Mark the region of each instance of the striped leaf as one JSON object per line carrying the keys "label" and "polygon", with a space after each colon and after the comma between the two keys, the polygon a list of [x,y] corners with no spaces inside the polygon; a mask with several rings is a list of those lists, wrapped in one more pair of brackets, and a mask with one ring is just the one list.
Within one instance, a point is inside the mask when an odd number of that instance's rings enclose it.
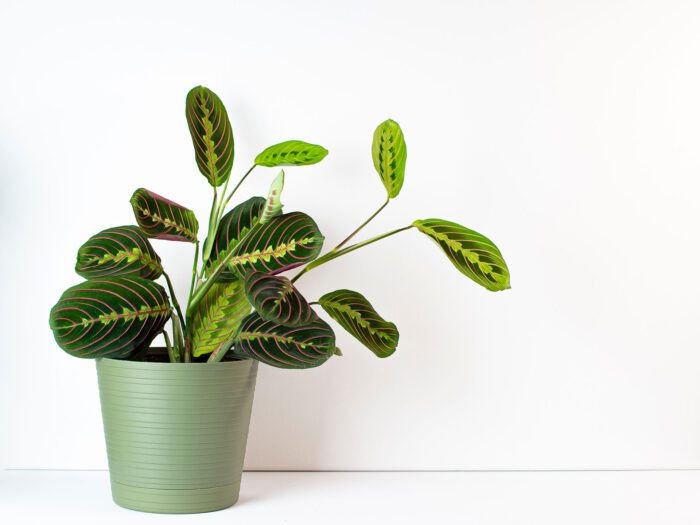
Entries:
{"label": "striped leaf", "polygon": [[236,338],[232,353],[237,357],[254,359],[275,367],[291,369],[300,369],[316,367],[328,360],[335,353],[335,336],[330,326],[318,317],[310,324],[299,327],[285,327],[262,318],[258,313],[254,312],[243,320]]}
{"label": "striped leaf", "polygon": [[310,323],[313,319],[314,313],[306,300],[286,276],[272,275],[257,271],[250,271],[245,277],[245,293],[249,301],[262,318],[286,326],[298,326]]}
{"label": "striped leaf", "polygon": [[270,221],[269,220],[273,217],[281,214],[282,210],[281,194],[284,187],[284,171],[282,170],[274,180],[270,187],[265,205],[262,211],[260,219],[260,223],[263,224]]}
{"label": "striped leaf", "polygon": [[[250,230],[259,220],[266,202],[263,197],[253,197],[238,205],[222,217],[212,249],[212,253],[204,274],[209,275],[212,269],[218,265]],[[219,280],[226,281],[237,280],[238,276],[226,267],[219,276]]]}
{"label": "striped leaf", "polygon": [[297,140],[290,140],[268,147],[255,158],[255,165],[270,167],[311,165],[319,162],[328,155],[328,151],[321,146]]}
{"label": "striped leaf", "polygon": [[212,186],[217,187],[226,182],[231,173],[234,157],[234,139],[231,125],[225,107],[217,95],[206,87],[199,86],[192,89],[188,94],[186,100],[186,115],[189,129],[193,143],[197,165],[200,171],[207,179]]}
{"label": "striped leaf", "polygon": [[66,290],[50,313],[50,327],[59,346],[73,356],[84,358],[97,358],[102,357],[125,358],[135,351],[148,345],[155,336],[161,332],[170,315],[170,306],[167,294],[161,286],[149,280],[137,277],[121,277],[117,278],[100,278],[84,282]]}
{"label": "striped leaf", "polygon": [[230,282],[218,282],[214,283],[203,299],[198,305],[191,319],[193,356],[197,357],[206,354],[225,352],[230,348],[241,321],[251,310],[251,306],[245,295],[242,282],[238,280]]}
{"label": "striped leaf", "polygon": [[156,253],[148,240],[137,226],[128,225],[106,229],[93,236],[81,246],[78,252],[75,270],[79,275],[88,279],[103,277],[111,277],[131,275],[148,279],[157,279],[163,272],[160,258]]}
{"label": "striped leaf", "polygon": [[255,270],[271,273],[280,273],[311,261],[317,257],[322,248],[324,239],[317,226],[311,217],[301,212],[292,212],[274,217],[268,222],[264,224],[258,224],[236,245],[228,262],[229,269],[234,271],[243,279],[248,271]]}
{"label": "striped leaf", "polygon": [[377,313],[369,302],[364,296],[357,292],[345,289],[341,289],[324,295],[318,301],[325,311],[347,331],[379,357],[387,357],[394,353],[398,345],[399,333],[395,324],[385,320]]}
{"label": "striped leaf", "polygon": [[490,291],[500,291],[510,288],[510,277],[508,268],[499,250],[492,241],[480,234],[456,223],[435,218],[415,221],[412,223],[418,230],[432,238],[440,247],[455,267],[462,273]]}
{"label": "striped leaf", "polygon": [[372,156],[374,165],[385,187],[389,198],[393,198],[398,195],[403,184],[407,152],[403,134],[399,124],[389,118],[379,125],[374,132],[372,147]]}
{"label": "striped leaf", "polygon": [[142,231],[147,237],[168,240],[190,242],[197,242],[198,222],[195,216],[194,212],[174,202],[144,188],[140,188],[134,192],[130,201],[137,221]]}

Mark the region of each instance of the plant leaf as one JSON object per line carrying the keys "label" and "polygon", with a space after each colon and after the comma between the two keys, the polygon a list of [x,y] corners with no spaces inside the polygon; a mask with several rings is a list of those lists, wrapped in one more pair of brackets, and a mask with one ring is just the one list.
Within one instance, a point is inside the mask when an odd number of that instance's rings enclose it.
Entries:
{"label": "plant leaf", "polygon": [[500,291],[510,288],[510,277],[508,268],[499,250],[492,241],[480,234],[456,223],[440,219],[434,219],[417,220],[412,223],[418,230],[432,238],[440,247],[457,269],[462,273],[490,291]]}
{"label": "plant leaf", "polygon": [[149,241],[137,226],[128,225],[106,229],[91,237],[78,250],[75,271],[81,276],[87,279],[102,277],[112,277],[130,275],[153,280],[161,276],[163,272],[160,258],[156,253]]}
{"label": "plant leaf", "polygon": [[243,318],[251,312],[251,306],[245,295],[242,282],[239,280],[230,282],[215,282],[197,307],[192,317],[192,348],[194,357],[221,351],[226,352],[229,348]]}
{"label": "plant leaf", "polygon": [[374,165],[385,187],[389,198],[393,198],[398,195],[403,185],[407,151],[403,134],[399,124],[389,118],[379,125],[374,132],[372,147],[372,156]]}
{"label": "plant leaf", "polygon": [[[217,266],[249,231],[254,226],[258,223],[266,202],[263,197],[253,197],[238,205],[222,217],[212,249],[210,259],[205,269],[205,275],[208,276],[213,268]],[[239,279],[235,272],[225,268],[221,273],[218,280],[229,281]]]}
{"label": "plant leaf", "polygon": [[347,331],[379,357],[387,357],[394,353],[398,345],[399,335],[396,325],[383,319],[374,309],[367,299],[360,293],[346,289],[340,289],[326,294],[319,299],[319,303],[327,313]]}
{"label": "plant leaf", "polygon": [[234,157],[234,139],[231,125],[225,107],[219,98],[214,92],[203,86],[197,86],[188,93],[186,100],[186,116],[195,152],[195,157],[199,170],[207,179],[212,186],[217,187],[226,182],[231,173]]}
{"label": "plant leaf", "polygon": [[197,242],[198,222],[192,211],[151,191],[141,188],[134,192],[130,201],[137,221],[142,231],[147,237],[168,240],[190,242]]}
{"label": "plant leaf", "polygon": [[297,140],[290,140],[268,147],[255,158],[255,164],[268,167],[312,165],[317,163],[327,156],[328,151],[321,146]]}
{"label": "plant leaf", "polygon": [[306,300],[286,276],[272,275],[257,271],[252,271],[247,273],[244,286],[246,296],[255,309],[263,318],[285,326],[293,327],[308,324],[313,320],[315,314]]}
{"label": "plant leaf", "polygon": [[73,356],[85,358],[97,358],[101,357],[124,358],[140,348],[147,346],[156,335],[161,332],[170,315],[171,310],[167,294],[161,286],[149,280],[137,277],[120,277],[89,280],[66,290],[51,311],[49,322],[58,346]]}
{"label": "plant leaf", "polygon": [[300,369],[316,367],[324,363],[335,353],[335,336],[330,326],[318,317],[310,324],[299,327],[286,327],[265,319],[254,311],[242,321],[233,349],[233,355],[243,358],[251,358],[275,367],[291,369]]}
{"label": "plant leaf", "polygon": [[255,270],[271,273],[280,273],[311,261],[316,258],[321,251],[324,239],[316,224],[310,216],[301,212],[292,212],[274,217],[267,224],[257,224],[233,249],[233,254],[228,263],[229,268],[243,278],[248,271]]}
{"label": "plant leaf", "polygon": [[280,214],[282,210],[281,195],[284,185],[284,172],[282,169],[271,185],[268,194],[268,196],[260,217],[260,223],[263,224],[270,221],[269,220],[273,217]]}

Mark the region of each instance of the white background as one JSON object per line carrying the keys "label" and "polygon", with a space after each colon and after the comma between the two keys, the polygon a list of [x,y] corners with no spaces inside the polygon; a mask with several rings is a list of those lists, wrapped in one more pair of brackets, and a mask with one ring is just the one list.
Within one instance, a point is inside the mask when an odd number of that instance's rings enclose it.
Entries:
{"label": "white background", "polygon": [[[700,467],[700,285],[695,275],[700,261],[698,201],[700,157],[700,5],[692,1],[372,2],[11,2],[0,3],[0,235],[2,239],[0,329],[4,337],[0,370],[0,466],[20,468],[106,468],[94,364],[66,356],[54,343],[47,321],[49,310],[64,289],[80,280],[72,271],[76,249],[102,228],[134,222],[128,199],[142,185],[196,210],[205,224],[212,190],[196,169],[184,115],[184,94],[200,82],[215,90],[227,105],[236,136],[235,178],[241,175],[261,148],[292,137],[322,144],[332,152],[320,165],[288,170],[285,210],[303,209],[315,217],[332,246],[381,204],[384,191],[371,165],[370,147],[373,127],[389,116],[402,124],[410,153],[403,192],[366,231],[367,237],[431,215],[455,220],[486,234],[499,245],[511,268],[513,290],[494,294],[483,290],[457,272],[430,241],[412,230],[319,268],[298,282],[309,298],[344,286],[364,293],[402,332],[398,352],[381,361],[338,328],[343,356],[309,372],[260,368],[246,467],[253,469],[549,469]],[[186,294],[193,246],[159,241],[155,244],[182,297]],[[276,172],[260,168],[242,188],[241,198],[264,192]]]}

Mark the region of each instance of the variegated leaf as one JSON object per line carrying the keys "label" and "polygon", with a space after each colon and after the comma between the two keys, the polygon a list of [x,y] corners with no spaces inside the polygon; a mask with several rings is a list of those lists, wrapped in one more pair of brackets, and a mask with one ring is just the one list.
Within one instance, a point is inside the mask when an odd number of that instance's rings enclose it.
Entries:
{"label": "variegated leaf", "polygon": [[207,179],[212,186],[217,187],[226,182],[231,173],[234,157],[234,139],[231,125],[225,107],[217,95],[206,87],[199,86],[192,89],[188,94],[186,100],[186,116],[193,143],[197,165],[200,171]]}
{"label": "variegated leaf", "polygon": [[50,313],[50,327],[59,346],[68,353],[76,357],[89,358],[109,357],[114,358],[125,358],[135,351],[148,345],[157,334],[161,332],[170,315],[171,310],[166,292],[160,285],[149,280],[137,277],[95,278],[74,286],[65,291]]}
{"label": "variegated leaf", "polygon": [[298,327],[286,327],[265,319],[254,311],[242,321],[232,352],[237,357],[254,359],[275,367],[291,369],[300,369],[316,367],[328,360],[335,353],[335,336],[330,326],[318,317],[312,323]]}
{"label": "variegated leaf", "polygon": [[134,192],[130,201],[137,221],[142,231],[147,237],[167,240],[191,242],[197,242],[198,222],[195,216],[194,212],[174,202],[144,188],[140,188]]}
{"label": "variegated leaf", "polygon": [[326,312],[347,331],[379,357],[387,357],[394,353],[398,345],[399,333],[394,323],[384,320],[376,311],[365,297],[360,293],[346,289],[342,289],[323,295],[318,302]]}
{"label": "variegated leaf", "polygon": [[197,357],[205,354],[225,352],[230,348],[241,321],[251,310],[251,306],[245,295],[242,282],[238,280],[230,282],[215,282],[197,307],[191,319],[192,327],[192,344],[193,356]]}
{"label": "variegated leaf", "polygon": [[252,271],[247,273],[245,280],[245,292],[248,299],[260,316],[266,319],[285,326],[298,326],[310,323],[313,319],[314,313],[306,300],[294,286],[288,278],[278,275],[271,275],[257,271]]}
{"label": "variegated leaf", "polygon": [[280,273],[311,261],[317,257],[322,248],[324,237],[311,217],[301,212],[292,212],[274,217],[268,222],[264,224],[257,224],[236,246],[228,263],[229,268],[243,278],[248,271],[255,270],[271,273]]}
{"label": "variegated leaf", "polygon": [[100,277],[111,277],[131,275],[148,279],[157,279],[163,272],[160,258],[156,253],[149,241],[137,226],[128,225],[106,229],[93,236],[81,246],[78,252],[75,270],[79,275],[88,279]]}
{"label": "variegated leaf", "polygon": [[284,186],[284,171],[282,170],[273,181],[270,187],[265,205],[261,214],[260,221],[261,225],[267,222],[273,217],[281,214],[282,208],[281,196]]}
{"label": "variegated leaf", "polygon": [[412,223],[418,230],[427,235],[437,243],[455,267],[462,273],[490,291],[500,291],[510,288],[510,277],[508,268],[499,250],[492,241],[480,234],[456,223],[440,219],[434,219],[417,220]]}
{"label": "variegated leaf", "polygon": [[393,198],[398,195],[403,184],[407,154],[407,150],[402,131],[398,123],[389,119],[379,125],[374,132],[372,147],[372,156],[374,165],[385,187],[389,198]]}
{"label": "variegated leaf", "polygon": [[327,156],[328,151],[321,146],[297,140],[290,140],[268,147],[256,157],[254,164],[267,167],[312,165],[317,163]]}

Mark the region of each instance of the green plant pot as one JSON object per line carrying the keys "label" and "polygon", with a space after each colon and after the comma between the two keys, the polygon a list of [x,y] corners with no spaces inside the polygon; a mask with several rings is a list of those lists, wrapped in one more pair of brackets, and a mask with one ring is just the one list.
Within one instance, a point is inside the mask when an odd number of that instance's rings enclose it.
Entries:
{"label": "green plant pot", "polygon": [[157,513],[195,513],[219,510],[233,505],[238,499],[257,371],[257,362],[250,360],[222,362],[216,364],[139,362],[104,358],[96,360],[102,412],[110,472],[112,495],[115,502],[124,508]]}

